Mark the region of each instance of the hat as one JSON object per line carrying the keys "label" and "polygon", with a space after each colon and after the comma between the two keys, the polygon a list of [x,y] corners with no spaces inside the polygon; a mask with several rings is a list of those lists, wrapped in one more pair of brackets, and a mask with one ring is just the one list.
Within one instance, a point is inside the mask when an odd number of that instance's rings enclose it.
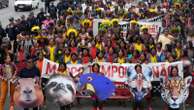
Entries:
{"label": "hat", "polygon": [[131,24],[137,24],[139,23],[135,20],[131,20],[130,23]]}
{"label": "hat", "polygon": [[148,11],[151,13],[156,13],[157,12],[156,9],[152,8],[151,7]]}
{"label": "hat", "polygon": [[115,23],[119,24],[117,23],[119,23],[119,19],[115,18],[111,20],[112,25]]}
{"label": "hat", "polygon": [[148,27],[147,26],[143,26],[139,29],[142,30],[148,29]]}
{"label": "hat", "polygon": [[85,19],[81,21],[82,26],[86,26],[84,25],[88,24],[90,28],[92,26],[92,22],[88,19]]}
{"label": "hat", "polygon": [[108,19],[104,19],[99,26],[98,30],[99,28],[99,31],[103,31],[103,32],[108,30],[106,29],[112,26],[112,25],[111,21]]}
{"label": "hat", "polygon": [[70,8],[68,8],[67,11],[69,13],[73,13],[73,10]]}
{"label": "hat", "polygon": [[78,31],[77,30],[73,28],[69,28],[67,31],[67,34],[66,34],[68,38],[70,34],[73,33],[74,33],[77,38],[78,34]]}
{"label": "hat", "polygon": [[104,19],[102,22],[102,24],[107,26],[111,26],[111,21],[108,19]]}
{"label": "hat", "polygon": [[101,12],[102,10],[102,8],[96,8],[97,13],[98,12]]}
{"label": "hat", "polygon": [[181,4],[179,3],[174,3],[174,7],[181,7]]}
{"label": "hat", "polygon": [[36,30],[36,32],[40,30],[40,27],[38,26],[33,26],[31,29],[32,32],[35,32]]}
{"label": "hat", "polygon": [[39,36],[34,36],[34,39],[46,39],[47,37],[48,36],[43,36],[37,35]]}

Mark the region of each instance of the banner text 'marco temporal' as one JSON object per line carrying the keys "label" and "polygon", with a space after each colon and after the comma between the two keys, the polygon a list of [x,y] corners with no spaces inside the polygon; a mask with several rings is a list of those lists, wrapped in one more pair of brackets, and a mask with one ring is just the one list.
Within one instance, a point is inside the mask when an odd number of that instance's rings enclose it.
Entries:
{"label": "banner text 'marco temporal'", "polygon": [[[135,64],[124,64],[112,63],[102,62],[104,63],[99,63],[100,67],[100,72],[105,74],[105,76],[106,76],[113,81],[119,82],[123,82],[126,81],[128,76],[127,75],[129,71],[129,68],[133,68],[134,69]],[[173,66],[177,66],[179,70],[179,76],[183,77],[183,70],[182,63],[180,62],[169,63],[163,62],[165,63],[154,63],[144,64],[143,63],[142,68],[149,67],[151,69],[152,73],[153,80],[159,80],[160,77],[165,77],[167,78],[170,73],[171,67]],[[92,64],[82,65],[83,64],[79,64],[77,65],[67,65],[68,71],[70,71],[74,76],[78,75],[81,69],[83,69],[83,73],[92,73]]]}
{"label": "banner text 'marco temporal'", "polygon": [[[100,72],[102,73],[111,80],[117,82],[123,82],[127,81],[128,77],[128,73],[133,72],[135,64],[126,63],[124,64],[115,63],[101,62],[103,63],[99,63],[100,67]],[[159,80],[161,76],[162,77],[168,78],[172,66],[177,66],[179,70],[178,72],[179,76],[183,77],[183,63],[180,61],[176,62],[170,63],[165,62],[161,63],[156,63],[142,64],[142,70],[144,70],[144,68],[150,68],[152,72],[152,80]],[[67,71],[72,73],[73,76],[79,76],[81,72],[82,73],[92,73],[92,63],[90,64],[83,65],[81,64],[67,64]],[[58,69],[59,64],[58,64],[47,59],[44,59],[43,63],[43,67],[41,76],[45,78],[49,78],[52,74],[55,74]],[[147,72],[143,71],[143,74]]]}
{"label": "banner text 'marco temporal'", "polygon": [[[103,62],[105,63],[99,63],[100,65],[100,72],[104,74],[106,74],[104,75],[114,81],[119,81],[119,82],[125,79],[125,81],[127,77],[127,73],[128,65],[114,64]],[[79,74],[81,70],[82,69],[83,69],[83,73],[92,73],[92,64],[83,65],[79,64],[75,64],[77,65],[67,65],[67,67],[68,71],[72,73],[74,77],[75,76],[79,75]]]}

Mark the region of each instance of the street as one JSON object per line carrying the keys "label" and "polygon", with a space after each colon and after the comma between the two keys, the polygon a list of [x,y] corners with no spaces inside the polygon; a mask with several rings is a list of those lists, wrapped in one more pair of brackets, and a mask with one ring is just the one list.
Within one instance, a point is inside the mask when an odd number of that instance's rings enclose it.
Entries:
{"label": "street", "polygon": [[[3,27],[7,27],[6,26],[9,22],[9,18],[14,17],[16,19],[22,16],[23,15],[28,16],[30,12],[31,11],[23,11],[15,12],[14,9],[14,0],[10,0],[8,8],[0,9],[0,21]],[[105,103],[104,110],[132,110],[132,101],[115,101],[110,100],[112,101],[108,101]],[[81,100],[81,104],[76,104],[74,105],[72,110],[91,110],[92,108],[92,102],[91,100],[87,100],[83,99],[85,100]],[[154,97],[152,107],[153,105],[153,110],[163,110],[164,108],[164,104],[161,98],[155,98]],[[46,106],[47,107],[42,110],[59,110],[59,107],[56,105],[49,102],[47,102]],[[44,3],[41,3],[38,9],[32,10],[36,15],[40,10],[42,8],[44,8]],[[6,105],[4,110],[9,110],[9,98],[7,98]],[[194,110],[194,103],[192,105],[188,107],[186,107],[186,110]],[[16,107],[16,109],[14,110],[23,110],[23,109]],[[193,99],[193,103],[194,101],[194,98]],[[194,95],[193,93],[193,97],[194,97]]]}
{"label": "street", "polygon": [[[15,19],[19,18],[23,15],[25,15],[27,17],[31,11],[21,11],[15,12],[14,9],[14,0],[9,0],[9,7],[7,8],[0,9],[0,16],[1,14],[0,18],[0,22],[1,22],[3,27],[5,27],[9,22],[9,18],[14,17]],[[44,7],[44,3],[42,2],[41,2],[38,8],[39,9],[32,10],[36,15],[40,10],[40,9]]]}
{"label": "street", "polygon": [[[104,110],[132,110],[132,101],[119,101],[111,100],[106,102],[105,101]],[[81,103],[82,104],[77,105],[79,104],[75,104],[75,105],[72,110],[91,110],[92,108],[92,104],[91,100],[87,99],[89,100],[81,100],[80,104]],[[164,103],[158,98],[154,98],[153,101],[153,105],[152,103],[153,109],[154,110],[164,110]],[[43,110],[60,110],[58,106],[54,104],[46,102],[48,103],[46,105],[46,109],[44,108],[45,109],[40,109]],[[193,106],[186,107],[186,109],[184,110],[194,110],[194,106],[192,105]],[[9,110],[8,105],[8,100],[6,105],[5,110]],[[16,108],[18,109],[14,109],[17,110],[23,110],[20,108]]]}

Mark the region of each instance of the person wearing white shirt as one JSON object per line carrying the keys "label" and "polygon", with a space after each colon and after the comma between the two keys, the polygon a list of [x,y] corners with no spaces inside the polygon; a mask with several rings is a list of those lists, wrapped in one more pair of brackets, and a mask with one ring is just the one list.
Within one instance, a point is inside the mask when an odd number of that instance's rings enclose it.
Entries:
{"label": "person wearing white shirt", "polygon": [[164,30],[164,34],[160,35],[158,39],[158,42],[162,42],[162,49],[165,49],[165,47],[167,44],[171,44],[175,39],[172,35],[170,35],[168,30],[166,30],[168,29]]}

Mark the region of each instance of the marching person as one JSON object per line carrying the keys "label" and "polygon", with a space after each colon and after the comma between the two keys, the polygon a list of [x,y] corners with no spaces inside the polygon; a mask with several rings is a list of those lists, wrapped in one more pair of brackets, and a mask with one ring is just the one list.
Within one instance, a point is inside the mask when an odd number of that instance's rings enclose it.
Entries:
{"label": "marching person", "polygon": [[[40,73],[39,69],[35,66],[33,59],[33,58],[28,56],[27,61],[26,59],[26,64],[27,64],[25,68],[21,70],[21,72],[17,75],[21,78],[34,78],[38,81],[40,77]],[[34,107],[33,110],[38,110],[38,107]],[[24,110],[29,110],[29,108],[24,108]]]}
{"label": "marching person", "polygon": [[3,64],[4,61],[3,61],[5,54],[6,53],[4,48],[5,46],[6,45],[2,44],[2,39],[0,39],[0,64]]}
{"label": "marching person", "polygon": [[38,55],[38,60],[36,62],[36,66],[39,70],[41,73],[43,66],[44,55],[43,52],[39,52]]}
{"label": "marching person", "polygon": [[178,67],[176,66],[172,66],[169,76],[169,80],[176,79],[180,79],[181,78],[178,74]]}
{"label": "marching person", "polygon": [[[14,110],[14,103],[13,98],[15,86],[14,85],[12,82],[13,81],[15,77],[17,72],[16,73],[16,68],[14,63],[13,62],[13,58],[12,54],[6,54],[3,59],[3,63],[4,64],[0,65],[0,74],[1,82],[1,86],[0,90],[1,88],[0,103],[0,110],[4,110],[5,103],[7,94],[8,92],[8,88],[10,88],[10,103],[9,110]],[[9,84],[10,81],[10,86]],[[11,87],[8,87],[9,86]]]}
{"label": "marching person", "polygon": [[41,8],[39,13],[37,15],[37,20],[40,27],[42,23],[46,18],[45,14],[46,16],[46,14],[43,8]]}
{"label": "marching person", "polygon": [[47,14],[48,10],[51,0],[45,0],[45,11]]}
{"label": "marching person", "polygon": [[61,63],[59,63],[59,67],[57,73],[65,76],[68,76],[68,73],[66,64],[63,62]]}
{"label": "marching person", "polygon": [[3,39],[1,38],[6,37],[6,32],[4,28],[3,29],[2,25],[0,21],[0,38]]}
{"label": "marching person", "polygon": [[162,44],[162,49],[165,49],[165,46],[168,44],[170,44],[175,41],[176,38],[174,36],[170,35],[169,31],[170,30],[166,29],[164,30],[164,34],[161,34],[158,38],[158,42],[161,42]]}
{"label": "marching person", "polygon": [[[135,70],[137,74],[137,79],[142,78],[140,79],[145,79],[145,78],[142,72],[142,66],[140,65],[136,65],[135,68]],[[138,102],[134,101],[133,110],[137,110],[139,108],[141,110],[143,110],[144,109],[142,103],[143,102]]]}
{"label": "marching person", "polygon": [[[179,75],[178,73],[179,71],[177,66],[173,66],[171,69],[169,76],[169,78],[167,79],[172,80],[181,80],[182,79]],[[168,110],[179,110],[179,108],[175,109],[170,107],[171,106],[168,106]],[[168,80],[167,83],[169,83]]]}
{"label": "marching person", "polygon": [[77,53],[72,53],[71,56],[71,60],[66,64],[80,64],[81,63],[78,57]]}
{"label": "marching person", "polygon": [[15,21],[14,23],[14,18],[13,17],[9,19],[9,23],[6,28],[6,32],[8,35],[9,39],[13,42],[15,40],[16,40],[17,33],[16,28]]}
{"label": "marching person", "polygon": [[[60,63],[59,66],[57,73],[65,76],[69,76],[66,65],[65,63]],[[60,110],[71,110],[71,104],[66,105],[60,106]]]}
{"label": "marching person", "polygon": [[[95,94],[95,92],[92,96],[93,104],[93,110],[103,110],[103,102],[99,100]],[[100,73],[100,65],[98,63],[94,63],[92,66],[92,72],[96,74],[103,75],[103,73]]]}
{"label": "marching person", "polygon": [[[139,64],[138,63],[135,67],[135,70],[137,74],[136,79],[137,80],[146,80],[146,78],[143,73],[142,66]],[[139,110],[137,109],[141,110],[145,110],[144,109],[142,101],[134,101],[133,110]],[[148,109],[146,110],[152,110],[151,105],[151,96],[150,91],[145,97],[148,105]],[[149,88],[149,92],[150,90],[152,88]]]}
{"label": "marching person", "polygon": [[57,10],[57,9],[55,5],[53,4],[55,3],[51,3],[51,4],[48,8],[48,12],[50,15],[52,19],[56,20],[57,18],[57,12],[56,14]]}
{"label": "marching person", "polygon": [[[40,73],[41,74],[43,66],[43,63],[45,56],[43,52],[39,52],[38,55],[38,60],[36,62],[36,67],[39,69]],[[48,81],[48,79],[46,78],[41,78],[41,84],[42,88],[44,88],[46,84]],[[43,90],[44,100],[46,100],[45,92],[44,89]],[[43,108],[46,108],[46,103],[44,103],[43,106]]]}

